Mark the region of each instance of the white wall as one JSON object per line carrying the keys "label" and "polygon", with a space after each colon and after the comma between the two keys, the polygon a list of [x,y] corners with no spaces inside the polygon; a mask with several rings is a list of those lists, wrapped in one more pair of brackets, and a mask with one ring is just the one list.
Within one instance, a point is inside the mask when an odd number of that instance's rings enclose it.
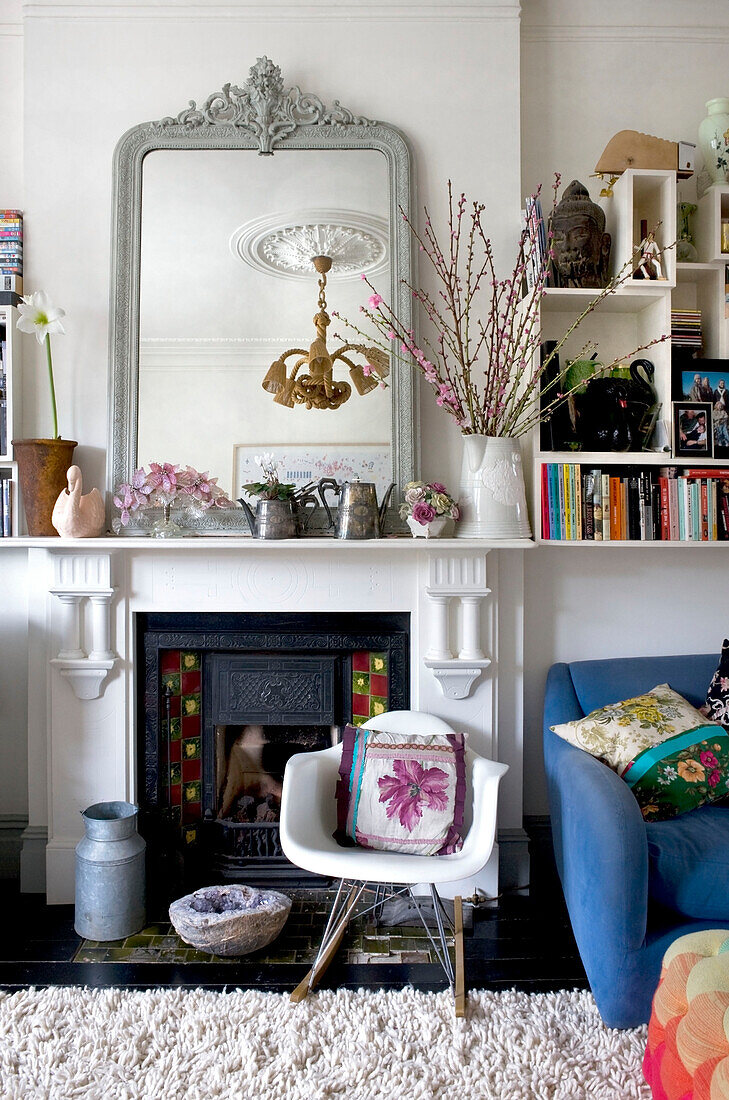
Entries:
{"label": "white wall", "polygon": [[[522,194],[528,194],[541,181],[548,193],[556,170],[562,174],[563,186],[578,177],[596,198],[600,185],[589,177],[609,139],[621,129],[635,129],[667,139],[694,141],[707,99],[729,93],[726,60],[729,43],[729,4],[722,0],[641,0],[640,5],[623,0],[522,0]],[[727,554],[725,546],[697,552],[687,547],[627,550],[609,548],[542,548],[525,556],[525,684],[525,812],[547,813],[541,756],[541,717],[545,676],[552,662],[626,655],[718,651],[729,630],[729,601],[726,590]],[[695,190],[695,180],[683,185],[687,199]]]}

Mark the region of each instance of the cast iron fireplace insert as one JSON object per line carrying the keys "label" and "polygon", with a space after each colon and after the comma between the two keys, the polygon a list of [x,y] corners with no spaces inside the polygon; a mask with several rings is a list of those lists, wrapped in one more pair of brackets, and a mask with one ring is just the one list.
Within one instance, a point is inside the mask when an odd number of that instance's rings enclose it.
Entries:
{"label": "cast iron fireplace insert", "polygon": [[139,666],[145,669],[138,696],[137,735],[140,827],[148,843],[151,882],[166,893],[218,881],[241,881],[251,884],[309,885],[323,881],[290,864],[281,851],[278,824],[281,783],[286,761],[295,752],[315,750],[336,742],[346,722],[358,724],[385,709],[409,708],[409,613],[149,613],[136,616]]}

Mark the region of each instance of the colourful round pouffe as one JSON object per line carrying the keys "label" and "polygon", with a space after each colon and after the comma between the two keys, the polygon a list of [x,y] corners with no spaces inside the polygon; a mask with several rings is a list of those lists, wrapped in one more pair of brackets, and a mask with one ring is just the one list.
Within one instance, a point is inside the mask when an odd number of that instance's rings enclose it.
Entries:
{"label": "colourful round pouffe", "polygon": [[664,956],[659,983],[653,1000],[643,1072],[652,1092],[653,1100],[729,1100],[729,930],[722,929],[697,932],[680,937],[673,943]]}

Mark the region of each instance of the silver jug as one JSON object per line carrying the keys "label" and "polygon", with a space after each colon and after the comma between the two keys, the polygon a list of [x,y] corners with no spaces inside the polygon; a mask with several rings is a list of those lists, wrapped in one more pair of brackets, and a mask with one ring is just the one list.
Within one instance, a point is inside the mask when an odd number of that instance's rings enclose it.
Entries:
{"label": "silver jug", "polygon": [[255,515],[243,497],[238,499],[245,513],[253,537],[261,539],[284,539],[295,538],[306,531],[310,517],[318,506],[317,498],[302,490],[291,498],[284,500],[275,499],[271,500],[259,499],[256,504]]}
{"label": "silver jug", "polygon": [[372,539],[381,537],[388,505],[395,486],[394,482],[390,484],[381,505],[378,506],[375,483],[361,482],[356,478],[341,485],[333,479],[324,479],[320,482],[322,493],[328,488],[340,497],[335,528],[336,537],[342,539]]}
{"label": "silver jug", "polygon": [[74,928],[78,935],[96,941],[121,940],[141,930],[145,924],[145,841],[137,832],[137,807],[125,801],[95,803],[82,812],[86,834],[76,847],[75,917]]}

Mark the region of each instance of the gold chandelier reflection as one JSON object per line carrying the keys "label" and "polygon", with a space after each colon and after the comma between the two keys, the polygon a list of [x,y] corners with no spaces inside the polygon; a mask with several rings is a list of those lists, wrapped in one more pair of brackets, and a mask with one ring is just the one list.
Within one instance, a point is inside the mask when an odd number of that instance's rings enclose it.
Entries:
{"label": "gold chandelier reflection", "polygon": [[[320,277],[319,282],[318,311],[313,320],[316,330],[316,336],[308,351],[299,348],[289,349],[272,364],[262,382],[263,389],[274,395],[274,402],[291,408],[301,404],[308,409],[336,409],[348,400],[354,387],[361,396],[373,391],[389,373],[388,356],[380,349],[360,344],[346,343],[330,353],[327,347],[326,330],[331,322],[325,297],[327,272],[331,269],[332,261],[329,256],[315,256],[312,261]],[[340,361],[348,368],[351,382],[334,380],[334,365]],[[363,356],[369,369],[368,374],[348,356],[353,352]],[[295,356],[299,357],[287,375],[286,360]],[[300,373],[303,368],[309,368],[306,372]]]}

